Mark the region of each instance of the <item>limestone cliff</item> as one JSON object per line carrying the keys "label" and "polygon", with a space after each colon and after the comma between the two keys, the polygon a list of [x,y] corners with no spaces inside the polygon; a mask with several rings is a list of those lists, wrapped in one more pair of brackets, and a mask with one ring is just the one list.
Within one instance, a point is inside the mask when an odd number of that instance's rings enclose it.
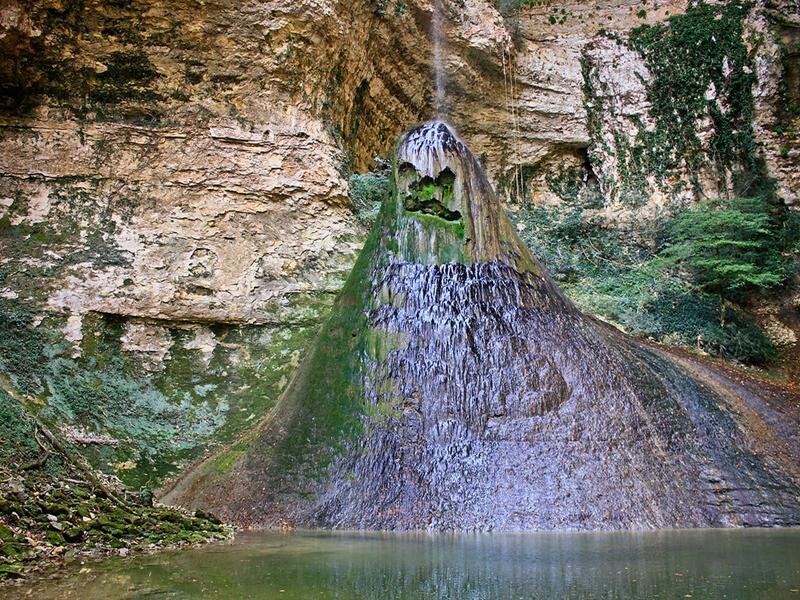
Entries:
{"label": "limestone cliff", "polygon": [[[154,486],[216,444],[233,439],[273,405],[341,287],[367,232],[348,202],[347,174],[368,169],[376,155],[386,157],[400,132],[431,115],[433,97],[429,34],[432,6],[424,0],[283,0],[197,3],[180,0],[3,0],[0,4],[0,297],[3,311],[2,381],[39,400],[43,415],[82,448],[94,464],[137,486]],[[649,121],[652,76],[643,53],[631,48],[628,33],[644,25],[656,25],[686,10],[686,1],[669,0],[644,7],[638,0],[492,3],[486,0],[444,1],[447,40],[448,114],[504,196],[558,203],[547,177],[571,167],[584,183],[598,181],[608,193],[611,219],[629,210],[618,143],[627,148]],[[798,9],[794,3],[762,0],[741,19],[747,58],[737,65],[755,73],[753,134],[758,150],[786,202],[796,202],[797,179],[796,114],[787,109],[796,97]],[[655,181],[640,192],[644,206],[692,199],[686,193],[671,199]],[[718,192],[720,180],[700,170],[701,193]],[[688,169],[678,164],[669,176],[680,180]],[[701,122],[698,139],[708,141]]]}

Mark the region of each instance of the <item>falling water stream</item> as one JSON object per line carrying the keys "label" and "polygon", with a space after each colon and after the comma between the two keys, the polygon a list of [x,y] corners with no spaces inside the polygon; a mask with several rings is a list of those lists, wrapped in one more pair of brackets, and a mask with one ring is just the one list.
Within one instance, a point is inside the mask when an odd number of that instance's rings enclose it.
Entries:
{"label": "falling water stream", "polygon": [[447,78],[444,61],[445,46],[444,13],[443,0],[432,0],[432,30],[431,30],[433,53],[433,63],[435,90],[436,116],[440,118],[446,117],[447,108],[446,105],[446,90]]}

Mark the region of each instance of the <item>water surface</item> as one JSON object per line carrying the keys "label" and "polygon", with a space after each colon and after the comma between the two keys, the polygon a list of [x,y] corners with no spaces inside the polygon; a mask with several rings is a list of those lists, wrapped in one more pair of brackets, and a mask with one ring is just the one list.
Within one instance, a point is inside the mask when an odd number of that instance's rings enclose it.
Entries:
{"label": "water surface", "polygon": [[[35,585],[29,597],[88,600],[162,598],[191,599],[336,599],[415,600],[431,598],[460,600],[594,598],[661,598],[800,599],[800,530],[694,530],[632,533],[563,533],[447,535],[368,533],[264,533],[240,535],[233,543],[143,557],[113,558],[76,567],[62,579]],[[14,595],[23,596],[29,589],[24,587]]]}

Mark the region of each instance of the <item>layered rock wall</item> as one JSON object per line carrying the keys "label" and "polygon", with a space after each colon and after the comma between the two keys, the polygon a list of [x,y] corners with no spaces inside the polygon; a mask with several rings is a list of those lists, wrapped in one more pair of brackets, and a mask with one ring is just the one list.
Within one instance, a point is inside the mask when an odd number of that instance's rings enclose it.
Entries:
{"label": "layered rock wall", "polygon": [[[25,363],[44,365],[29,393],[38,394],[51,420],[126,439],[121,444],[88,449],[96,464],[136,483],[155,484],[217,441],[229,440],[272,405],[343,282],[366,235],[348,200],[347,175],[369,168],[375,156],[388,156],[399,133],[431,115],[433,102],[429,32],[432,5],[424,0],[256,0],[195,2],[146,0],[5,0],[0,3],[0,255],[0,300],[10,328],[4,348],[29,335],[39,339],[27,355],[7,352],[0,362],[12,385],[21,385]],[[638,0],[543,2],[531,6],[483,0],[444,1],[446,28],[447,113],[503,194],[540,202],[559,202],[547,178],[571,167],[584,182],[620,180],[618,155],[598,150],[605,136],[633,135],[631,116],[648,120],[647,69],[643,57],[626,46],[627,31],[684,12],[686,1],[672,0],[645,6]],[[792,98],[796,61],[797,6],[765,0],[748,19],[747,30],[763,34],[748,41],[758,74],[756,136],[787,203],[796,191],[796,117],[779,98]],[[608,109],[598,113],[603,131],[591,125],[595,97],[586,95],[587,81],[607,83]],[[118,408],[126,396],[135,408],[123,419]],[[646,200],[671,201],[651,190]]]}

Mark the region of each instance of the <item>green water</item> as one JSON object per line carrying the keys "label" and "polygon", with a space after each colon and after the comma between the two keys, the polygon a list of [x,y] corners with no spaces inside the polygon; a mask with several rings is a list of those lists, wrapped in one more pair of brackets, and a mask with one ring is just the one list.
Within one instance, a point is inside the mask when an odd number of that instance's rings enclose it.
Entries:
{"label": "green water", "polygon": [[[429,598],[458,600],[596,598],[610,599],[687,598],[773,599],[800,598],[800,530],[705,530],[637,533],[564,533],[451,535],[346,533],[242,534],[233,543],[194,550],[131,558],[114,558],[83,565],[84,573],[77,564],[61,579],[33,586],[29,597],[92,600],[123,598],[232,599],[425,599]],[[31,585],[13,591],[22,598]]]}

